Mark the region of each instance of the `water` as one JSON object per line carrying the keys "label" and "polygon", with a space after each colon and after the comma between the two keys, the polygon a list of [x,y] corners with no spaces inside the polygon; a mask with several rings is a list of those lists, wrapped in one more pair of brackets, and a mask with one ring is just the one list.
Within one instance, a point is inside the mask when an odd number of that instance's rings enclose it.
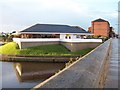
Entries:
{"label": "water", "polygon": [[13,62],[15,63],[11,62],[1,62],[0,63],[2,63],[2,88],[31,88],[37,85],[42,82],[48,78],[52,75],[53,75],[61,69],[63,69],[65,65],[64,63],[47,63],[31,62]]}

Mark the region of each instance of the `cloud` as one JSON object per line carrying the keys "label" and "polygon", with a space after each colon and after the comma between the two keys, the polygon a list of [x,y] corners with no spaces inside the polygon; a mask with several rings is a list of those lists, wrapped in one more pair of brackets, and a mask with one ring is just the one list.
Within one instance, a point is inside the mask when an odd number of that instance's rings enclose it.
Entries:
{"label": "cloud", "polygon": [[[34,0],[36,1],[32,0],[30,2],[24,1],[15,1],[13,0],[9,2],[1,2],[2,6],[2,25],[3,23],[5,28],[5,26],[8,27],[8,26],[11,27],[7,29],[12,29],[10,28],[15,27],[22,26],[27,25],[25,26],[30,25],[36,23],[61,23],[65,24],[66,23],[71,24],[76,23],[74,22],[78,20],[76,19],[80,19],[80,16],[85,16],[82,14],[86,13],[84,11],[87,11],[87,9],[85,5],[81,3],[74,2],[73,0]],[[84,14],[86,15],[88,14]],[[15,25],[17,26],[14,26]]]}
{"label": "cloud", "polygon": [[[103,18],[110,20],[114,20],[111,22],[115,22],[115,20],[117,17],[117,12],[115,12],[117,6],[115,5],[117,4],[116,1],[118,0],[110,1],[106,0],[103,2],[104,1],[89,0],[91,1],[85,0],[1,0],[0,3],[0,8],[2,12],[2,22],[0,22],[0,25],[4,25],[4,29],[7,30],[11,30],[15,29],[17,30],[21,28],[27,27],[37,23],[51,23],[62,24],[79,25],[86,29],[87,29],[91,22],[91,20],[93,20],[100,17]],[[7,29],[5,28],[6,26],[7,28]]]}

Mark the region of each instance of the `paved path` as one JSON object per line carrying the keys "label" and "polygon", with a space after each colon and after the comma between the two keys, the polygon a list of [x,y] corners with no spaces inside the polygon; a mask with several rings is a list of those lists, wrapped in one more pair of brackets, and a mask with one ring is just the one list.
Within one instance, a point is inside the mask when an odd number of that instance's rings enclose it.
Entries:
{"label": "paved path", "polygon": [[118,63],[120,63],[120,59],[117,58],[120,58],[119,54],[120,56],[120,50],[118,50],[118,47],[120,49],[120,45],[117,43],[120,43],[120,39],[113,39],[112,42],[112,52],[111,56],[110,61],[109,69],[107,77],[105,84],[105,88],[118,88],[118,78],[120,80],[118,77],[119,76],[118,73],[120,73],[120,70],[118,70]]}

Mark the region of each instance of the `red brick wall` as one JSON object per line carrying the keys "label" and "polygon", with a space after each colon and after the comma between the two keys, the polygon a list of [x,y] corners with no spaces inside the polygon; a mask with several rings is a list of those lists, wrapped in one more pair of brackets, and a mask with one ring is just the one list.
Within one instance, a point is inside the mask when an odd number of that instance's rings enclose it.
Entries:
{"label": "red brick wall", "polygon": [[99,35],[108,37],[109,35],[110,26],[108,22],[92,22],[92,26],[90,28],[89,26],[89,31],[95,35],[93,36],[99,36]]}

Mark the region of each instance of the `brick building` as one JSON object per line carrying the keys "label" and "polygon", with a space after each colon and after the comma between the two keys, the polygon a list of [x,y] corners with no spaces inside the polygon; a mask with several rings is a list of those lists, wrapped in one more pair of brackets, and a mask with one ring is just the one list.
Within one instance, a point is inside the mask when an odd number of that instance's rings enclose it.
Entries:
{"label": "brick building", "polygon": [[100,19],[97,19],[91,22],[92,26],[88,28],[88,31],[94,34],[94,36],[102,36],[109,37],[110,31],[110,26],[109,22],[103,19],[99,18]]}

